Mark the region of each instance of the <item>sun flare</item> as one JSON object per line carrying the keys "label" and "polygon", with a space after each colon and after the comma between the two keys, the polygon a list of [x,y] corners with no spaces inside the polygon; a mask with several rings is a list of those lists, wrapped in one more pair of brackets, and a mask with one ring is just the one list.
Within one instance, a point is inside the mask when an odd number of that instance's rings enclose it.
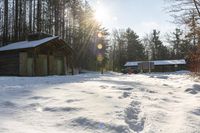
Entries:
{"label": "sun flare", "polygon": [[102,22],[103,22],[108,19],[108,14],[105,10],[105,9],[99,7],[99,8],[96,9],[94,16],[97,21]]}

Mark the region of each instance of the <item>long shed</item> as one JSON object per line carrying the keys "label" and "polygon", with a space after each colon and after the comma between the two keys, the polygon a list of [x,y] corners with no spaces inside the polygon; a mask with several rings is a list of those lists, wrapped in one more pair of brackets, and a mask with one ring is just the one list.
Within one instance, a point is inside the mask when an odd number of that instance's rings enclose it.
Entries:
{"label": "long shed", "polygon": [[18,42],[14,43],[1,47],[0,48],[0,75],[17,76],[37,76],[56,75],[64,75],[70,72],[70,70],[73,66],[73,53],[74,53],[71,47],[66,44],[63,40],[56,36],[50,36],[52,37],[47,37],[39,40],[25,41]]}
{"label": "long shed", "polygon": [[185,59],[182,59],[178,60],[163,60],[147,61],[138,61],[128,62],[123,66],[126,68],[133,69],[135,71],[139,71],[148,72],[150,68],[152,70],[150,71],[157,72],[171,72],[175,71],[184,70],[186,69],[186,63]]}

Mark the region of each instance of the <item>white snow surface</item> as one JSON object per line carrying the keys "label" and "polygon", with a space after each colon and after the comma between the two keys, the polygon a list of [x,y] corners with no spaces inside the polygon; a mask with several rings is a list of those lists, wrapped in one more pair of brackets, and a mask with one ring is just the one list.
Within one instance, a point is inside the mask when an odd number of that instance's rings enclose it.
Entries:
{"label": "white snow surface", "polygon": [[36,47],[40,45],[50,41],[54,39],[58,38],[58,36],[53,36],[55,37],[49,37],[42,39],[34,41],[22,41],[14,43],[1,47],[0,46],[0,51],[4,51],[13,50],[20,49],[31,48]]}
{"label": "white snow surface", "polygon": [[102,75],[95,73],[72,76],[60,76],[38,77],[0,77],[0,133],[141,133],[200,133],[200,84],[197,79],[196,81],[186,72],[183,71],[178,73],[162,73],[131,75],[124,75],[112,72]]}

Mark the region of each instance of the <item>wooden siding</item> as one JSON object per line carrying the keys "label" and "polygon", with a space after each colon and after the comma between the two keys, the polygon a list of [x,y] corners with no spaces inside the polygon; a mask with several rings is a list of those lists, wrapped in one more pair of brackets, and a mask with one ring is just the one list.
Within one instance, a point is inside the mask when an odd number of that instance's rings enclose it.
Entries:
{"label": "wooden siding", "polygon": [[[64,75],[68,73],[70,69],[69,68],[73,66],[73,56],[74,52],[73,51],[64,41],[57,39],[56,41],[56,39],[41,45],[34,48],[23,49],[19,49],[8,51],[6,51],[0,52],[0,75],[4,75],[29,76],[37,76],[56,75]],[[8,58],[6,57],[9,56]]]}
{"label": "wooden siding", "polygon": [[19,75],[19,55],[15,53],[10,54],[8,53],[6,54],[0,54],[0,75]]}
{"label": "wooden siding", "polygon": [[38,55],[38,57],[36,59],[36,64],[34,64],[35,70],[35,75],[39,76],[43,76],[48,75],[48,68],[47,59],[47,55]]}
{"label": "wooden siding", "polygon": [[161,66],[155,66],[155,69],[151,71],[156,72],[173,72],[182,70],[186,70],[186,65],[177,65],[177,67],[174,65],[165,65]]}
{"label": "wooden siding", "polygon": [[56,60],[56,74],[59,75],[64,75],[65,74],[64,65],[64,58],[62,57],[57,57]]}
{"label": "wooden siding", "polygon": [[20,53],[20,68],[19,66],[20,74],[18,75],[23,76],[38,76],[55,75],[64,75],[66,70],[67,69],[65,63],[66,63],[65,59],[67,58],[64,56],[58,56],[58,57],[51,55],[43,55],[40,54],[36,56],[35,55],[35,59],[32,55],[30,58],[27,53],[23,52],[24,53]]}
{"label": "wooden siding", "polygon": [[49,57],[48,64],[49,68],[48,71],[49,75],[55,75],[56,73],[55,74],[56,69],[55,64],[55,57],[51,55]]}
{"label": "wooden siding", "polygon": [[34,76],[34,59],[29,57],[27,60],[27,75],[30,76]]}
{"label": "wooden siding", "polygon": [[20,59],[19,64],[19,70],[20,76],[27,76],[27,56],[28,56],[26,52],[21,52],[19,55]]}

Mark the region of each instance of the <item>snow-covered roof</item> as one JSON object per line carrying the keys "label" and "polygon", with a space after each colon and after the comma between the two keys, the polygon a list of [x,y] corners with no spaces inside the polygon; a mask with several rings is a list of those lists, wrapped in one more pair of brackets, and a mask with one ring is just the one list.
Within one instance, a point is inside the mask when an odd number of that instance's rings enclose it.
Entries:
{"label": "snow-covered roof", "polygon": [[34,41],[23,41],[14,43],[1,47],[0,46],[0,51],[6,51],[20,49],[33,48],[45,43],[57,38],[59,37],[57,36],[52,36],[54,37],[49,37],[42,39]]}
{"label": "snow-covered roof", "polygon": [[138,63],[142,62],[140,61],[136,62],[128,62],[123,66],[138,66]]}
{"label": "snow-covered roof", "polygon": [[179,60],[163,60],[153,61],[154,63],[154,65],[177,65],[186,64],[186,61],[183,59]]}
{"label": "snow-covered roof", "polygon": [[[186,61],[183,59],[179,60],[163,60],[149,61],[152,62],[155,64],[153,65],[177,65],[186,64]],[[146,61],[137,61],[135,62],[127,62],[124,66],[128,67],[129,66],[138,66],[139,63],[144,62]]]}

